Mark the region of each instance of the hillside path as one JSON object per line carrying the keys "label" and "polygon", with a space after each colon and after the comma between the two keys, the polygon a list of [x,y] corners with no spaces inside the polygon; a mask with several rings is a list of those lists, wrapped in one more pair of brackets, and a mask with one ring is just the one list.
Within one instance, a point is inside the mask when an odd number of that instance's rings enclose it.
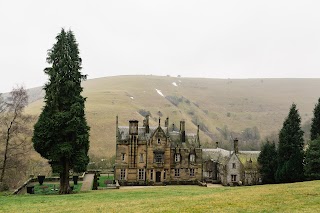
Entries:
{"label": "hillside path", "polygon": [[81,191],[87,191],[92,190],[92,186],[94,178],[94,174],[85,174],[82,184]]}

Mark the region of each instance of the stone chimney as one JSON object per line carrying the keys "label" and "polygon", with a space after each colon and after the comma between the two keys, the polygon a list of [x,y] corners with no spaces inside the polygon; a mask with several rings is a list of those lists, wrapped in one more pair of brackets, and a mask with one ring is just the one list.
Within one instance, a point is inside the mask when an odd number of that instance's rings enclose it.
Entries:
{"label": "stone chimney", "polygon": [[169,118],[167,116],[165,123],[165,127],[169,127]]}
{"label": "stone chimney", "polygon": [[169,117],[167,117],[165,123],[165,127],[167,128],[166,132],[168,136],[169,133]]}
{"label": "stone chimney", "polygon": [[138,135],[138,120],[130,120],[129,123],[129,135]]}
{"label": "stone chimney", "polygon": [[234,140],[234,150],[235,154],[238,154],[239,151],[238,146],[238,140],[236,137]]}
{"label": "stone chimney", "polygon": [[216,149],[220,148],[219,147],[219,142],[217,140],[216,145]]}
{"label": "stone chimney", "polygon": [[119,136],[119,129],[118,126],[119,128],[118,124],[119,126],[118,121],[118,114],[116,117],[116,138],[120,137]]}
{"label": "stone chimney", "polygon": [[186,142],[185,131],[185,121],[180,121],[180,127],[181,141],[182,143]]}
{"label": "stone chimney", "polygon": [[145,133],[149,133],[149,115],[147,115],[145,121]]}

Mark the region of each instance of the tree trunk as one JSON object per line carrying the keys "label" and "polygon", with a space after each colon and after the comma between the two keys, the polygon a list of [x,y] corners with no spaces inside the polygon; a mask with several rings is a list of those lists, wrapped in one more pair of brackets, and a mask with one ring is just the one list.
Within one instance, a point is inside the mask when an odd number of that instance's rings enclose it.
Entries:
{"label": "tree trunk", "polygon": [[67,159],[63,159],[62,161],[63,167],[63,171],[60,172],[60,187],[59,194],[69,194],[71,191],[69,183],[69,161]]}
{"label": "tree trunk", "polygon": [[17,116],[17,114],[15,114],[15,115],[9,126],[7,130],[6,139],[6,143],[5,147],[4,156],[3,162],[1,175],[0,178],[0,182],[3,182],[4,177],[5,173],[7,160],[8,156],[8,150],[11,133],[11,130],[13,123],[15,120]]}
{"label": "tree trunk", "polygon": [[7,159],[8,144],[9,141],[7,139],[6,143],[4,157],[2,168],[0,180],[0,182],[3,182],[5,172]]}

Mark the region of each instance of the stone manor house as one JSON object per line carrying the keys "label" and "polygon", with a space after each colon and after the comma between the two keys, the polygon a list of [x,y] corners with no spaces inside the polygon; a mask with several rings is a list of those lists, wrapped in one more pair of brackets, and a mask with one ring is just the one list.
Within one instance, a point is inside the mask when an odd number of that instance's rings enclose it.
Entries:
{"label": "stone manor house", "polygon": [[141,127],[138,120],[129,120],[129,126],[118,126],[118,116],[116,119],[116,151],[115,172],[114,170],[115,179],[119,181],[120,185],[155,185],[178,184],[196,184],[200,181],[216,183],[220,183],[224,185],[237,185],[242,184],[249,185],[258,184],[260,180],[257,165],[257,158],[260,152],[238,151],[238,140],[234,140],[234,151],[230,151],[218,148],[218,146],[214,149],[202,149],[200,143],[199,130],[199,126],[196,134],[191,133],[187,134],[185,130],[185,121],[180,121],[180,125],[179,129],[173,125],[169,126],[169,117],[165,121],[165,125],[161,127],[161,122],[160,117],[158,126],[149,126],[149,116],[146,116]]}

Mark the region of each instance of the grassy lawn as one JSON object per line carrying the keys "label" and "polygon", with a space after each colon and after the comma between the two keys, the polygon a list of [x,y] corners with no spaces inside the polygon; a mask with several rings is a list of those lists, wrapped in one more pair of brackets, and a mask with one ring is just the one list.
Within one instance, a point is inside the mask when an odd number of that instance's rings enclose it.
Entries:
{"label": "grassy lawn", "polygon": [[310,182],[287,184],[269,185],[245,187],[228,187],[210,188],[195,186],[175,186],[153,187],[134,189],[106,190],[80,193],[69,195],[50,195],[46,196],[36,195],[10,196],[2,196],[0,200],[0,212],[318,212],[320,203],[320,181],[312,181]]}
{"label": "grassy lawn", "polygon": [[105,176],[106,175],[102,175],[99,177],[98,184],[99,182],[99,187],[106,187],[105,181],[108,180],[113,180],[114,179],[113,175]]}

